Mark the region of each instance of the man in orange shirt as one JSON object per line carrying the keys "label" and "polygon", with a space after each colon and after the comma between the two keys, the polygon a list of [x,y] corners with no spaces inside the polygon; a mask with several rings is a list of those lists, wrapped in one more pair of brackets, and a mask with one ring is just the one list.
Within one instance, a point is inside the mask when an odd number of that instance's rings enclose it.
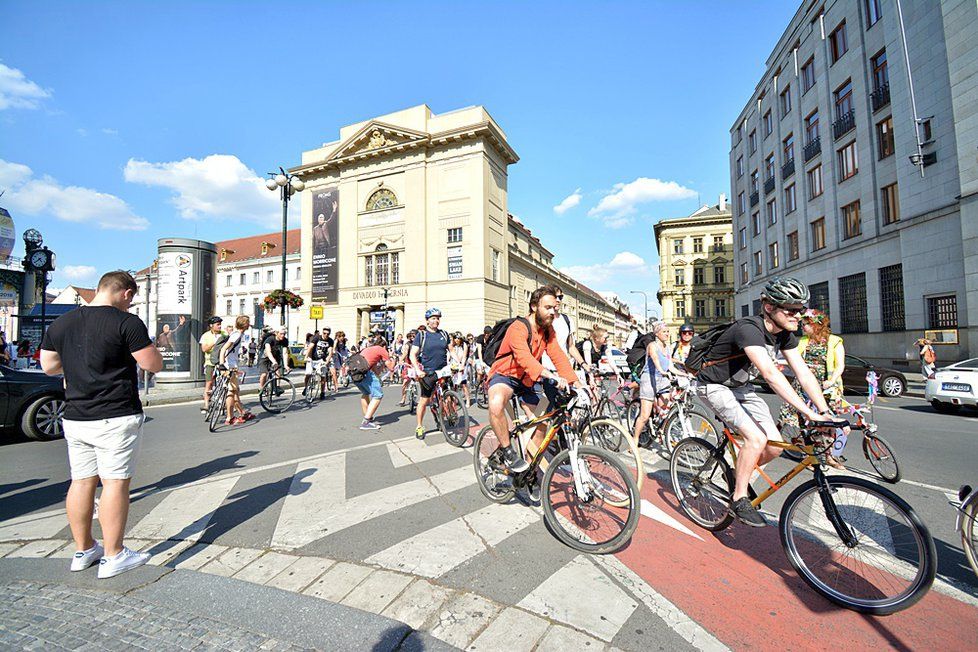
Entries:
{"label": "man in orange shirt", "polygon": [[[552,325],[557,312],[557,289],[544,285],[533,292],[529,301],[530,313],[525,319],[516,319],[508,328],[489,373],[489,413],[490,423],[502,449],[503,461],[510,470],[517,473],[528,470],[529,465],[510,445],[506,408],[514,394],[526,403],[536,404],[539,400],[533,388],[535,383],[551,381],[562,391],[578,380],[566,355],[559,345]],[[556,373],[545,369],[540,361],[544,353],[550,357],[557,369]],[[538,449],[546,429],[541,425],[531,438]]]}

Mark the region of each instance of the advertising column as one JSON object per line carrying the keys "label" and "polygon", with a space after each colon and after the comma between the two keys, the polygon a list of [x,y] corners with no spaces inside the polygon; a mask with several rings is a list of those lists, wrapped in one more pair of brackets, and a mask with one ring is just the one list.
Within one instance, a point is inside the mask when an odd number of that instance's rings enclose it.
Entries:
{"label": "advertising column", "polygon": [[203,355],[197,343],[203,331],[206,319],[214,313],[214,285],[216,257],[216,246],[211,243],[190,239],[167,238],[158,240],[158,264],[156,333],[151,334],[163,357],[163,370],[156,376],[159,384],[189,384],[194,386],[203,384]]}

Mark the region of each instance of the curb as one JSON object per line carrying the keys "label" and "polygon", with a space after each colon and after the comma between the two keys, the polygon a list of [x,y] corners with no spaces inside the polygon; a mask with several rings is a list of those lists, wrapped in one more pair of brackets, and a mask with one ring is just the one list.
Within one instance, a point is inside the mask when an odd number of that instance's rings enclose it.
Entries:
{"label": "curb", "polygon": [[[202,398],[203,388],[200,388],[200,392],[190,395],[175,395],[167,396],[165,389],[158,392],[140,393],[140,400],[143,407],[171,405],[185,403],[201,402]],[[252,388],[241,388],[240,392],[241,396],[257,395],[260,388],[254,387]]]}

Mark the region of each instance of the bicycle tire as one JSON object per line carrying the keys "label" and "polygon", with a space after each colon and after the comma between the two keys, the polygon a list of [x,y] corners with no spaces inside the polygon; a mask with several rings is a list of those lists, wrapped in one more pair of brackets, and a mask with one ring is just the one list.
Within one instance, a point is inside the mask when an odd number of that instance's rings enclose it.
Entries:
{"label": "bicycle tire", "polygon": [[[626,408],[627,429],[629,433],[634,433],[636,421],[641,409],[641,399],[638,398],[630,400]],[[654,411],[639,435],[638,442],[639,447],[649,448],[655,439],[652,429],[652,422],[654,418]]]}
{"label": "bicycle tire", "polygon": [[[634,469],[633,477],[640,493],[645,477],[644,462],[636,442],[620,423],[613,419],[605,417],[589,420],[583,427],[581,434],[581,441],[582,445],[588,444],[588,438],[595,439],[591,434],[595,428],[600,429],[604,428],[615,430],[618,435],[619,444],[613,451],[618,451],[622,440],[627,442],[627,454],[635,465],[626,465]],[[618,507],[624,507],[624,501],[615,502],[608,500],[609,504]],[[599,436],[595,440],[604,441],[604,437]],[[602,448],[611,449],[599,444]]]}
{"label": "bicycle tire", "polygon": [[219,393],[224,384],[215,379],[212,388],[204,418],[205,423],[210,424],[214,411],[216,410],[220,412],[219,402],[215,400],[215,396]]}
{"label": "bicycle tire", "polygon": [[476,437],[473,448],[473,461],[477,482],[483,495],[491,501],[502,504],[511,501],[515,495],[516,489],[512,482],[513,477],[490,465],[490,458],[498,449],[499,443],[490,425],[486,425],[479,432]]}
{"label": "bicycle tire", "polygon": [[[577,453],[580,464],[587,463],[592,482],[581,479],[595,490],[595,497],[574,507],[569,503],[577,494],[570,463],[570,450],[561,451],[551,461],[541,483],[541,502],[546,523],[551,532],[564,544],[577,551],[592,554],[605,554],[620,550],[632,537],[638,525],[640,513],[640,498],[639,491],[631,474],[614,454],[593,446],[579,446]],[[601,496],[603,492],[627,496],[625,507],[611,507],[606,520],[621,523],[620,531],[606,539],[595,539],[594,534],[602,531],[596,526],[598,510],[610,503]],[[563,504],[554,504],[555,495],[568,497],[568,507],[565,512]],[[601,461],[608,470],[594,469],[594,458]],[[559,471],[560,475],[555,486],[555,479]],[[598,477],[592,475],[599,470]]]}
{"label": "bicycle tire", "polygon": [[[779,522],[780,538],[789,561],[804,581],[817,592],[836,604],[861,613],[887,615],[909,608],[925,595],[933,582],[936,571],[936,548],[929,531],[910,506],[892,491],[863,478],[832,475],[823,477],[830,491],[823,493],[817,479],[808,480],[793,491],[783,505]],[[855,535],[855,546],[841,541],[828,513],[835,509],[842,524]],[[845,593],[839,585],[850,577],[855,578],[853,589],[860,588],[869,593],[883,594],[863,597]],[[893,596],[886,595],[882,583],[893,583],[893,579],[907,581],[908,587]],[[806,499],[815,506],[811,513],[801,515]],[[854,525],[856,520],[865,520],[874,516],[880,522]],[[830,576],[824,580],[819,574],[820,569]],[[882,563],[882,555],[890,555],[892,559]],[[797,535],[802,528],[816,530]],[[855,559],[859,553],[866,553],[867,558]],[[829,551],[820,555],[819,547],[825,547]],[[909,534],[910,543],[904,545],[903,540]],[[918,564],[911,555],[915,552],[919,559]],[[879,510],[888,508],[882,515]]]}
{"label": "bicycle tire", "polygon": [[[697,408],[688,409],[677,406],[666,418],[663,424],[663,438],[664,446],[670,456],[678,443],[690,435],[709,441],[715,445],[719,443],[720,439],[719,431],[707,413]],[[688,433],[681,420],[684,414],[689,429]]]}
{"label": "bicycle tire", "polygon": [[229,389],[227,382],[224,382],[220,387],[212,393],[211,400],[215,404],[210,416],[208,423],[209,432],[215,432],[218,428],[224,415]]}
{"label": "bicycle tire", "polygon": [[862,445],[863,454],[880,477],[885,481],[892,484],[898,483],[902,476],[900,468],[892,448],[886,440],[876,434],[864,433]]}
{"label": "bicycle tire", "polygon": [[418,389],[416,383],[412,381],[407,390],[407,395],[409,407],[409,413],[415,415],[418,403]]}
{"label": "bicycle tire", "polygon": [[[724,458],[712,459],[716,446],[701,438],[693,437],[682,440],[675,448],[670,460],[670,475],[673,491],[683,512],[697,525],[711,531],[719,531],[727,528],[734,519],[729,510],[730,498],[734,489],[734,474],[729,464]],[[714,465],[708,469],[707,464]]]}
{"label": "bicycle tire", "polygon": [[962,514],[962,523],[961,534],[962,548],[968,561],[976,575],[978,575],[978,494],[973,494],[970,499],[961,506]]}
{"label": "bicycle tire", "polygon": [[294,402],[296,397],[296,391],[294,385],[288,378],[283,377],[276,380],[282,392],[276,395],[273,391],[274,380],[270,379],[260,388],[259,395],[259,400],[263,409],[270,413],[277,414],[288,410]]}
{"label": "bicycle tire", "polygon": [[461,395],[452,389],[443,393],[437,407],[440,416],[436,420],[441,431],[447,442],[456,447],[462,447],[468,439],[469,431],[469,418],[467,406]]}
{"label": "bicycle tire", "polygon": [[486,383],[477,383],[476,398],[477,406],[483,409],[488,409],[488,389]]}
{"label": "bicycle tire", "polygon": [[[612,426],[607,425],[607,421],[615,421],[608,417],[599,415],[590,418],[585,421],[581,428],[582,443],[597,446],[613,452],[619,452],[622,447],[622,438],[628,436],[627,430],[619,424]],[[593,428],[594,424],[598,426],[597,430]]]}

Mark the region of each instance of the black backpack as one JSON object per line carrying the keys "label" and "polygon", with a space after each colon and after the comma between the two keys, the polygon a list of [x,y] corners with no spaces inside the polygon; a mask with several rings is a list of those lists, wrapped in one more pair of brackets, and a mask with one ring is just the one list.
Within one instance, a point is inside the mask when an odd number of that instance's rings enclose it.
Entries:
{"label": "black backpack", "polygon": [[215,366],[220,363],[220,356],[222,348],[229,338],[228,334],[221,332],[215,339],[214,345],[208,355],[211,364]]}
{"label": "black backpack", "polygon": [[722,359],[707,361],[706,358],[721,336],[736,322],[731,322],[712,327],[701,334],[695,334],[691,341],[688,354],[684,362],[684,366],[689,373],[695,374],[710,366],[746,355],[744,351]]}
{"label": "black backpack", "polygon": [[[482,359],[484,363],[491,365],[496,361],[499,349],[504,339],[507,330],[513,323],[519,320],[526,326],[528,332],[527,341],[529,347],[531,344],[531,327],[529,321],[524,317],[517,317],[497,321],[493,327],[491,333],[485,337],[482,349]],[[512,351],[510,353],[506,355],[512,355]]]}
{"label": "black backpack", "polygon": [[359,352],[349,357],[346,364],[352,381],[356,383],[363,381],[370,367],[366,359]]}
{"label": "black backpack", "polygon": [[632,347],[626,353],[626,363],[634,375],[641,376],[642,368],[646,364],[647,351],[647,346],[656,339],[652,333],[647,333],[638,335]]}

